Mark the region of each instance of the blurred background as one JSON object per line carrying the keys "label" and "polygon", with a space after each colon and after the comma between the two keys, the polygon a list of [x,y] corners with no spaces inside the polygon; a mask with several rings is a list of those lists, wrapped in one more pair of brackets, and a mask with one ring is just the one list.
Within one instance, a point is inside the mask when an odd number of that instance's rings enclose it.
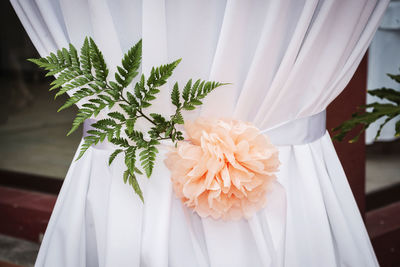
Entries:
{"label": "blurred background", "polygon": [[[57,109],[66,100],[61,97],[54,101],[54,94],[47,91],[52,78],[45,78],[44,73],[25,59],[38,57],[37,53],[8,1],[0,1],[0,22],[2,26],[0,44],[0,232],[0,266],[33,266],[39,246],[58,193],[81,138],[81,131],[76,131],[72,136],[66,137],[76,110],[70,109],[57,113]],[[364,218],[377,255],[382,266],[400,266],[400,140],[393,137],[394,133],[394,124],[385,127],[381,139],[374,141],[373,137],[377,129],[374,125],[359,142],[351,144],[345,141],[334,143],[344,167],[361,212]],[[331,105],[328,110],[328,130],[348,119],[358,106],[367,102],[366,88],[370,89],[385,86],[400,90],[399,84],[383,84],[390,81],[384,73],[398,74],[400,63],[400,5],[394,4],[388,10],[373,43],[347,88]]]}
{"label": "blurred background", "polygon": [[0,173],[0,266],[11,263],[21,266],[33,266],[42,234],[47,224],[56,196],[65,176],[81,138],[81,131],[76,131],[73,135],[66,137],[76,110],[72,108],[57,114],[57,110],[65,100],[65,98],[54,99],[54,94],[48,92],[49,84],[51,79],[45,78],[44,73],[25,59],[39,56],[14,11],[9,1],[0,1],[0,22],[2,26],[0,34]]}

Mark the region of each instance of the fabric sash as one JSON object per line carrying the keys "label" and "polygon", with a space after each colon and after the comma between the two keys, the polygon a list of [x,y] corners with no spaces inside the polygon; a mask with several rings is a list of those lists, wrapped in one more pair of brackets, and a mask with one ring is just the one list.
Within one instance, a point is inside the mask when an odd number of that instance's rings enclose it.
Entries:
{"label": "fabric sash", "polygon": [[[316,141],[324,135],[326,131],[326,112],[325,110],[319,113],[308,117],[297,119],[270,129],[262,130],[261,132],[267,135],[270,139],[272,144],[277,146],[298,145],[310,143]],[[94,119],[86,119],[83,125],[83,137],[88,136],[87,131],[94,129],[91,125],[97,121]],[[115,149],[115,146],[106,140],[93,146],[94,148],[99,149],[103,149],[110,150]]]}
{"label": "fabric sash", "polygon": [[326,132],[326,110],[314,115],[294,120],[279,126],[271,129],[263,130],[262,133],[265,133],[270,139],[271,143],[277,146],[296,145],[311,143],[321,138]]}

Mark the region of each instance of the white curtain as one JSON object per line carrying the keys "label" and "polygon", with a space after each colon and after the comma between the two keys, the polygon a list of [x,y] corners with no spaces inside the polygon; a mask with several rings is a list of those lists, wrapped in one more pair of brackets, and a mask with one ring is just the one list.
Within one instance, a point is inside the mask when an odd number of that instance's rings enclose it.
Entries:
{"label": "white curtain", "polygon": [[[391,88],[400,91],[400,84],[391,79],[386,75],[387,73],[396,74],[400,73],[400,55],[399,51],[400,43],[400,1],[391,1],[383,17],[380,25],[373,39],[369,49],[368,60],[368,89],[375,89],[383,87]],[[378,141],[391,141],[395,140],[395,124],[397,120],[392,120],[383,127]],[[386,120],[382,118],[367,129],[366,134],[366,143],[371,144],[375,141],[375,137],[380,125]],[[380,98],[369,95],[367,95],[367,103],[382,102]]]}
{"label": "white curtain", "polygon": [[[182,206],[172,193],[168,171],[162,162],[166,151],[162,149],[151,180],[141,177],[139,182],[144,190],[145,204],[141,203],[130,187],[122,182],[123,159],[119,156],[110,168],[105,164],[111,151],[97,147],[90,148],[82,159],[72,163],[59,196],[39,253],[36,266],[313,266],[378,266],[369,238],[343,171],[325,127],[325,108],[343,89],[350,79],[369,45],[387,5],[388,0],[334,0],[226,1],[148,0],[144,1],[112,0],[10,0],[41,56],[64,46],[70,41],[79,47],[86,35],[92,36],[103,52],[110,69],[114,70],[124,52],[143,37],[143,72],[148,73],[151,66],[166,63],[179,58],[184,58],[171,79],[182,84],[189,78],[209,79],[233,83],[213,92],[199,111],[185,114],[186,119],[201,115],[226,116],[254,122],[256,126],[270,134],[273,142],[279,146],[281,165],[277,183],[268,195],[268,206],[251,219],[231,222],[217,221],[209,218],[203,219]],[[153,109],[164,114],[170,113],[169,96],[170,85],[166,85]]]}

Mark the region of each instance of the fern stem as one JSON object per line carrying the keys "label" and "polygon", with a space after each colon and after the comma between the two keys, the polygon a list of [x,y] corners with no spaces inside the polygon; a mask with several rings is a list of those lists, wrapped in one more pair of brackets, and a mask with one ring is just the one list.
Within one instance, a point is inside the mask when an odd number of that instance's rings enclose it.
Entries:
{"label": "fern stem", "polygon": [[171,137],[169,136],[167,137],[160,137],[155,140],[159,140],[157,141],[165,140],[171,140]]}
{"label": "fern stem", "polygon": [[132,105],[123,95],[121,90],[120,94],[121,100],[127,103],[127,104]]}
{"label": "fern stem", "polygon": [[144,114],[141,109],[138,109],[138,111],[141,116],[139,117],[142,117],[149,121],[150,122],[154,125],[157,125],[154,121]]}

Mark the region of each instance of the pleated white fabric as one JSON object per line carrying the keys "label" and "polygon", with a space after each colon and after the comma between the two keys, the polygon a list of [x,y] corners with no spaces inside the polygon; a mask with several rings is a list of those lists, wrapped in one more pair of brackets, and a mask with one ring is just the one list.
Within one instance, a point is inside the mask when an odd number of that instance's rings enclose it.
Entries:
{"label": "pleated white fabric", "polygon": [[[249,220],[227,222],[201,218],[183,206],[173,194],[168,171],[162,162],[166,151],[162,148],[151,180],[140,176],[139,182],[144,191],[145,205],[122,180],[123,159],[118,157],[112,166],[105,165],[111,150],[91,147],[82,159],[72,163],[59,196],[39,253],[36,266],[288,266],[312,267],[329,266],[378,266],[376,259],[363,223],[345,176],[324,124],[325,108],[343,89],[352,76],[375,32],[388,1],[366,0],[349,1],[345,0],[221,1],[149,0],[144,1],[70,0],[10,0],[40,54],[44,55],[71,42],[80,47],[85,35],[93,36],[104,54],[110,69],[114,70],[124,51],[143,37],[143,57],[142,72],[147,74],[152,66],[184,58],[171,79],[182,84],[190,78],[212,79],[232,83],[213,92],[199,111],[185,113],[186,119],[204,116],[226,116],[253,122],[259,128],[274,135],[273,141],[279,146],[281,165],[277,181],[267,195],[268,205]],[[152,109],[163,114],[170,114],[169,95],[172,86],[166,84]]]}

